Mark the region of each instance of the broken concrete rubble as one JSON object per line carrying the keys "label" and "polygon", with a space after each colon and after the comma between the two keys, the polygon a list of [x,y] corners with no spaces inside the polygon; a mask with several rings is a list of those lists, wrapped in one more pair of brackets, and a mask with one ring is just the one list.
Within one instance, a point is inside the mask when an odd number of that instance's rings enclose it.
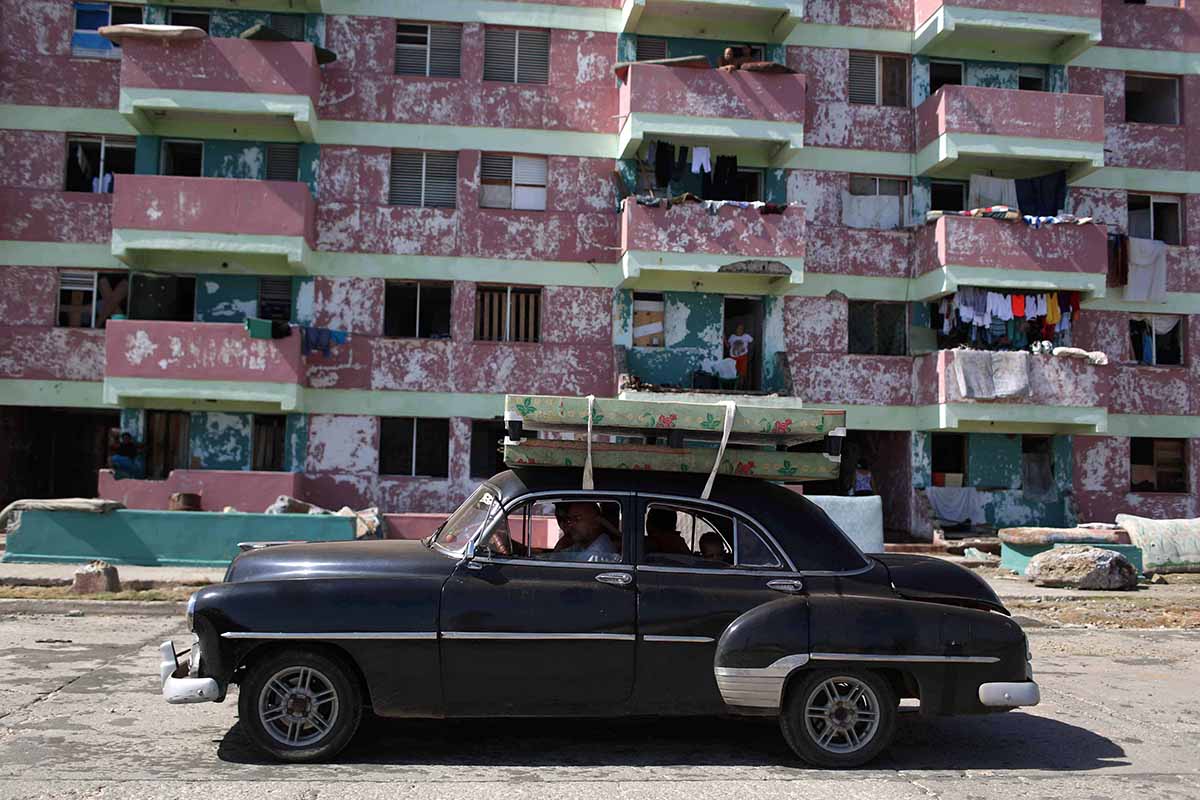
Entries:
{"label": "broken concrete rubble", "polygon": [[94,561],[77,570],[74,574],[71,592],[77,594],[87,594],[110,593],[122,591],[117,568],[103,561]]}
{"label": "broken concrete rubble", "polygon": [[1137,588],[1137,573],[1132,564],[1120,553],[1084,545],[1053,548],[1038,554],[1031,559],[1025,571],[1026,576],[1037,586],[1103,590],[1132,590]]}

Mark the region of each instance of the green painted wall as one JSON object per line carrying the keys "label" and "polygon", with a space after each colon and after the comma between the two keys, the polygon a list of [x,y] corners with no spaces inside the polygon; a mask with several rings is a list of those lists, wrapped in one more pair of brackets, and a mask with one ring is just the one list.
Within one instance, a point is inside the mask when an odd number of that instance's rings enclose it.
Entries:
{"label": "green painted wall", "polygon": [[135,160],[135,173],[141,175],[154,175],[159,174],[161,147],[161,137],[144,135],[138,135],[136,139]]}
{"label": "green painted wall", "polygon": [[[1022,65],[1009,62],[998,62],[956,59],[944,59],[954,61],[960,61],[964,66],[963,75],[965,85],[973,86],[1013,89],[1019,88],[1019,69]],[[930,95],[930,59],[926,56],[914,56],[912,63],[912,99],[914,108],[920,105]],[[1067,73],[1064,65],[1036,65],[1047,70],[1047,92],[1067,92]]]}
{"label": "green painted wall", "polygon": [[205,177],[248,179],[261,179],[265,178],[266,160],[266,143],[217,140],[208,140],[204,142],[203,165],[203,173]]}
{"label": "green painted wall", "polygon": [[664,292],[663,297],[666,305],[664,347],[656,348],[631,348],[627,355],[628,370],[643,380],[658,384],[691,386],[692,372],[698,370],[712,370],[716,362],[723,357],[723,333],[724,295],[690,292]]}
{"label": "green painted wall", "polygon": [[320,145],[315,143],[302,143],[299,147],[299,180],[308,184],[310,191],[315,199],[318,195],[318,186],[320,155]]}
{"label": "green painted wall", "polygon": [[235,470],[249,470],[251,465],[253,418],[251,414],[218,412],[192,412],[190,419],[190,444],[191,465],[192,469]]}
{"label": "green painted wall", "polygon": [[967,455],[967,484],[982,489],[1021,489],[1022,462],[1021,455],[1022,444],[1020,435],[986,434],[968,434]]}
{"label": "green painted wall", "polygon": [[789,395],[790,378],[781,367],[778,360],[779,353],[786,353],[785,327],[784,316],[785,298],[777,296],[765,296],[763,300],[764,308],[764,329],[762,347],[763,358],[762,385],[763,391],[776,392]]}
{"label": "green painted wall", "polygon": [[291,539],[313,541],[353,540],[354,536],[354,518],[331,515],[269,514],[118,510],[108,513],[26,511],[22,514],[19,526],[8,535],[3,561],[9,563],[84,563],[99,559],[116,565],[223,567],[238,554],[238,542]]}
{"label": "green painted wall", "polygon": [[308,436],[308,414],[290,414],[286,416],[283,470],[290,472],[303,472],[305,467]]}
{"label": "green painted wall", "polygon": [[217,275],[205,274],[196,276],[196,291],[195,320],[202,322],[240,322],[257,314],[258,296],[258,277],[251,275]]}

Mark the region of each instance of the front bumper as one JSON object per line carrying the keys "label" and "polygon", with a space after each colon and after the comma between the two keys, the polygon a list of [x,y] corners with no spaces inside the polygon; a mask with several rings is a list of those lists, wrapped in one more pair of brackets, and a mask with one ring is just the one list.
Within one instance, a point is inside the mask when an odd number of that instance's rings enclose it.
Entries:
{"label": "front bumper", "polygon": [[186,668],[179,665],[173,642],[168,640],[160,644],[160,673],[162,694],[168,703],[175,704],[206,702],[217,702],[222,694],[220,685],[214,678],[189,677]]}
{"label": "front bumper", "polygon": [[984,706],[993,707],[1010,708],[1037,705],[1040,701],[1040,690],[1038,684],[1031,680],[1021,682],[997,682],[980,684],[978,692],[979,700]]}

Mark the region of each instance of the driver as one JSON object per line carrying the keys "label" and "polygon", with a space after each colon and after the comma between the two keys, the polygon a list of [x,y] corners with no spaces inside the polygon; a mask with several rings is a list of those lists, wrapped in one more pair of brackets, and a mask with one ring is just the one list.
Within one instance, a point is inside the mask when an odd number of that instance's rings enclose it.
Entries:
{"label": "driver", "polygon": [[619,535],[604,518],[598,504],[593,502],[574,502],[556,504],[556,516],[564,534],[554,548],[557,559],[579,561],[599,562],[618,561],[620,556],[611,536]]}

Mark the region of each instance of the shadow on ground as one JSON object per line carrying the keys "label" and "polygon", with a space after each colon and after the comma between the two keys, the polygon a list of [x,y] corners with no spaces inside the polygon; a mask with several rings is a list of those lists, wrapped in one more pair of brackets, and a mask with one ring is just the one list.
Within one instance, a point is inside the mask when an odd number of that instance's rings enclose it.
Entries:
{"label": "shadow on ground", "polygon": [[[470,768],[523,767],[657,767],[680,766],[727,767],[804,767],[784,744],[775,720],[732,718],[389,720],[366,716],[354,740],[337,759],[340,764],[454,766]],[[893,746],[868,768],[891,770],[1011,770],[1085,771],[1126,765],[1124,750],[1109,739],[1074,725],[1018,712],[975,717],[923,719],[914,714],[901,716]],[[236,723],[220,742],[217,756],[228,763],[269,764]]]}

